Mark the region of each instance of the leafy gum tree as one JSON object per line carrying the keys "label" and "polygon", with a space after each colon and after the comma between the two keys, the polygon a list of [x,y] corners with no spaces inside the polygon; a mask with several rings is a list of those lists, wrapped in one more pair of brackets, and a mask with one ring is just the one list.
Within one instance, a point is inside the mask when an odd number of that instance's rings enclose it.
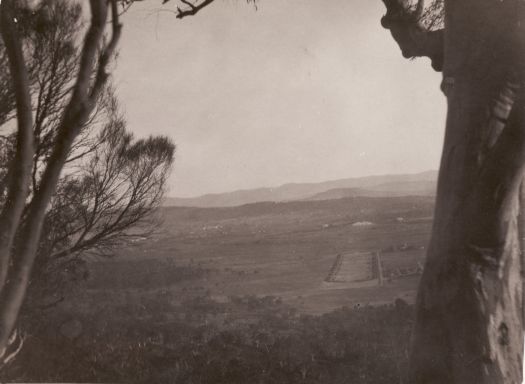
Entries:
{"label": "leafy gum tree", "polygon": [[[108,255],[114,248],[151,234],[158,221],[155,211],[161,202],[173,159],[174,145],[167,137],[150,137],[138,140],[128,131],[114,91],[109,82],[105,82],[87,118],[81,126],[68,151],[63,170],[47,208],[24,304],[24,316],[34,318],[43,310],[63,300],[63,292],[70,280],[76,280],[86,272],[83,254]],[[18,8],[17,26],[22,39],[24,56],[27,66],[29,89],[33,110],[33,154],[30,184],[21,223],[31,218],[28,214],[29,203],[37,195],[58,136],[63,110],[70,100],[81,57],[78,35],[85,28],[80,4],[63,0],[47,0],[36,8]],[[8,203],[8,186],[16,149],[16,132],[11,121],[16,117],[15,95],[10,72],[0,72],[0,83],[7,85],[0,94],[0,130],[4,135],[0,136],[0,208]],[[11,338],[13,342],[3,360],[11,359],[21,346],[23,337]],[[0,43],[0,64],[7,64],[6,46]]]}
{"label": "leafy gum tree", "polygon": [[[15,143],[5,175],[5,199],[0,210],[0,360],[7,361],[13,354],[8,348],[16,338],[16,322],[26,294],[39,246],[47,211],[57,188],[61,173],[67,161],[71,148],[91,114],[108,80],[107,67],[114,53],[121,34],[121,26],[118,19],[118,5],[116,0],[89,0],[90,18],[80,52],[78,66],[70,85],[71,95],[57,112],[57,126],[49,147],[49,154],[44,161],[39,184],[32,187],[34,160],[37,148],[34,131],[36,121],[32,92],[31,74],[39,69],[30,67],[24,40],[24,24],[19,22],[27,12],[31,12],[32,2],[4,0],[0,4],[0,33],[5,51],[2,61],[7,64],[10,75],[9,85],[0,92],[0,97],[9,99],[8,90],[12,90],[16,124]],[[106,43],[105,34],[109,27],[111,34]]]}

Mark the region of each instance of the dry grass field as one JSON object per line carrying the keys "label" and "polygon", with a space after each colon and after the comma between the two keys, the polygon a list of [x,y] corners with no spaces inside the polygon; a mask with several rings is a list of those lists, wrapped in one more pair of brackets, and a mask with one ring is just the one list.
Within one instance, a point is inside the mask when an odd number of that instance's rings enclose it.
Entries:
{"label": "dry grass field", "polygon": [[[125,291],[145,295],[166,292],[175,300],[182,302],[188,298],[205,295],[219,301],[231,296],[255,295],[260,296],[277,296],[303,313],[323,313],[342,306],[353,306],[358,304],[391,302],[399,296],[411,301],[417,284],[417,276],[393,279],[381,287],[353,288],[327,289],[323,284],[338,254],[381,251],[385,270],[414,267],[424,258],[424,249],[429,236],[433,199],[425,197],[367,198],[360,197],[334,200],[279,203],[260,203],[230,208],[165,208],[162,213],[164,223],[159,232],[153,239],[137,243],[134,247],[122,250],[111,260],[91,263],[92,272],[86,295],[96,295],[100,290],[121,298]],[[347,274],[352,272],[351,262],[345,261],[344,268]],[[367,226],[352,225],[359,222],[371,222]]]}

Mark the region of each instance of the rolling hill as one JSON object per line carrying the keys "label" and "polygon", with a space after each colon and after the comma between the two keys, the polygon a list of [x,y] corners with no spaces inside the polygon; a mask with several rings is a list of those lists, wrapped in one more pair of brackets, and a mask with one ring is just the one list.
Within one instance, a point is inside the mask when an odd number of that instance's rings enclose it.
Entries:
{"label": "rolling hill", "polygon": [[187,198],[167,197],[164,202],[164,206],[207,207],[228,207],[266,201],[277,202],[304,200],[320,200],[362,196],[375,197],[402,196],[408,196],[412,195],[427,196],[434,194],[437,177],[437,171],[427,171],[422,173],[412,174],[382,175],[342,179],[316,183],[291,183],[280,186],[236,191],[214,194],[207,194],[199,197]]}
{"label": "rolling hill", "polygon": [[413,196],[435,196],[436,182],[433,180],[419,180],[421,181],[397,182],[387,183],[369,187],[365,189],[361,188],[339,188],[333,189],[314,195],[304,200],[322,200],[339,199],[351,197],[390,197]]}

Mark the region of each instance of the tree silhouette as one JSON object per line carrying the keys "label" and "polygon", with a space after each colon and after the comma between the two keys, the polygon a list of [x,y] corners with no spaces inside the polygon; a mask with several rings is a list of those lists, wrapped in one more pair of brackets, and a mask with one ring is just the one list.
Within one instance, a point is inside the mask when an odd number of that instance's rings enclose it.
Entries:
{"label": "tree silhouette", "polygon": [[431,59],[433,68],[443,72],[442,90],[448,101],[448,112],[444,145],[439,175],[433,230],[424,271],[419,287],[410,359],[410,383],[522,383],[523,352],[521,266],[518,227],[519,197],[525,162],[525,144],[523,84],[525,79],[523,70],[525,5],[522,1],[460,0],[444,0],[425,6],[425,1],[383,0],[388,10],[381,22],[391,33],[405,57],[425,56]]}
{"label": "tree silhouette", "polygon": [[[5,52],[2,61],[7,62],[11,79],[11,86],[16,112],[16,124],[13,151],[5,176],[5,196],[0,213],[0,358],[5,362],[14,355],[8,348],[17,339],[16,322],[25,297],[39,245],[47,212],[74,143],[88,121],[106,85],[108,78],[107,68],[117,46],[121,32],[118,16],[118,1],[90,0],[90,18],[79,55],[77,71],[73,73],[70,83],[70,96],[64,104],[59,105],[54,117],[56,121],[54,133],[50,138],[49,149],[41,168],[39,182],[35,186],[34,158],[38,156],[39,139],[33,130],[40,124],[38,107],[34,108],[32,88],[32,74],[40,70],[29,65],[26,38],[45,35],[46,31],[53,31],[54,27],[46,15],[47,2],[37,5],[41,12],[31,6],[31,2],[18,2],[11,0],[5,0],[0,3],[0,31]],[[40,16],[31,20],[35,24],[22,22],[25,18],[36,13]],[[105,34],[108,24],[111,29],[111,36],[106,43]],[[0,113],[2,120],[9,119],[9,114]],[[10,100],[3,92],[1,97]],[[110,12],[111,24],[107,23]]]}

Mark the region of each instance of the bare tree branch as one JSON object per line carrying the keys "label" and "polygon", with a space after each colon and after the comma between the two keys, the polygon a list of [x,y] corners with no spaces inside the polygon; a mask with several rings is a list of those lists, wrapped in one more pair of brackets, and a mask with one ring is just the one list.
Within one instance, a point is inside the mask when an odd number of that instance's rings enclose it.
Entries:
{"label": "bare tree branch", "polygon": [[177,13],[176,17],[180,19],[181,19],[188,16],[192,16],[199,12],[202,9],[214,2],[214,0],[205,0],[197,4],[194,4],[189,1],[185,0],[180,0],[181,2],[187,6],[187,8],[183,9],[179,7],[177,7]]}

